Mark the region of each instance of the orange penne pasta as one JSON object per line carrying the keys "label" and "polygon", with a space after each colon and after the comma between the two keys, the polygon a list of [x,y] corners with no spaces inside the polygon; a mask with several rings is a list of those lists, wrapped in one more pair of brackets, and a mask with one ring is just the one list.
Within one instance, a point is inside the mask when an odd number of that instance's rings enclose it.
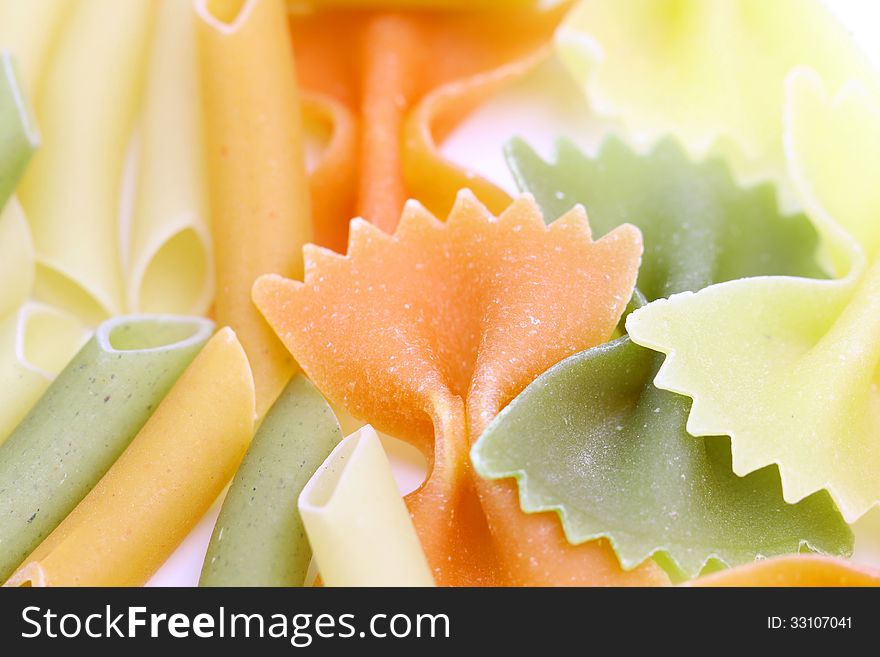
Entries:
{"label": "orange penne pasta", "polygon": [[301,128],[291,46],[285,26],[285,6],[283,0],[197,0],[204,109],[205,113],[212,224],[216,266],[216,320],[235,329],[250,359],[255,379],[258,415],[262,417],[295,371],[295,364],[253,305],[249,294],[256,277],[267,272],[299,277],[302,269],[301,247],[311,236]]}

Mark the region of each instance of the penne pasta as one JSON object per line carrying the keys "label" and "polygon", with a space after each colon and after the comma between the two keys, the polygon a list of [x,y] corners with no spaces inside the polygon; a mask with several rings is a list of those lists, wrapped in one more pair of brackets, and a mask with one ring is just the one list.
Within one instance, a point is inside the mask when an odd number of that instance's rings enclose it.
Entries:
{"label": "penne pasta", "polygon": [[25,301],[32,289],[34,274],[34,251],[26,218],[17,200],[13,196],[0,211],[0,282],[0,319],[12,313]]}
{"label": "penne pasta", "polygon": [[144,424],[180,374],[200,350],[212,332],[213,324],[206,319],[168,316],[121,316],[99,325],[94,337],[78,353],[0,448],[0,490],[15,491],[15,495],[0,495],[0,579],[6,579],[29,553],[52,531],[98,482]]}
{"label": "penne pasta", "polygon": [[47,72],[36,108],[44,142],[22,183],[19,196],[30,220],[38,261],[35,294],[43,300],[73,312],[92,324],[123,309],[123,291],[118,242],[119,189],[125,154],[138,101],[154,3],[149,0],[81,0],[66,24]]}
{"label": "penne pasta", "polygon": [[24,86],[33,99],[38,93],[47,61],[56,42],[59,31],[77,0],[0,0],[0,49],[8,49],[13,52],[18,63],[24,80]]}
{"label": "penne pasta", "polygon": [[297,498],[305,485],[342,437],[339,425],[330,407],[311,382],[300,374],[290,382],[264,419],[226,496],[208,548],[199,582],[200,586],[303,586],[312,555],[297,507]]}
{"label": "penne pasta", "polygon": [[14,190],[28,162],[39,143],[39,135],[18,74],[14,58],[9,52],[0,51],[0,155],[0,211]]}
{"label": "penne pasta", "polygon": [[235,329],[247,353],[254,372],[258,414],[261,418],[277,397],[295,369],[294,362],[251,302],[251,288],[258,275],[269,272],[285,272],[296,277],[302,274],[302,245],[309,241],[311,233],[302,138],[292,54],[283,0],[197,0],[211,207],[217,283],[216,320]]}
{"label": "penne pasta", "polygon": [[211,303],[213,292],[213,271],[210,238],[207,222],[207,194],[203,147],[194,13],[189,3],[176,0],[162,0],[159,4],[156,27],[149,64],[140,134],[139,176],[128,254],[126,291],[128,312],[166,312],[186,314],[203,314]]}
{"label": "penne pasta", "polygon": [[3,392],[3,402],[0,406],[0,445],[2,445],[58,374],[82,346],[91,333],[77,318],[67,313],[38,302],[29,301],[24,303],[17,311],[0,319],[0,388]]}
{"label": "penne pasta", "polygon": [[328,586],[434,586],[432,575],[411,519],[393,478],[389,463],[374,429],[368,425],[349,436],[338,445],[304,488],[299,498],[299,510],[324,583]]}
{"label": "penne pasta", "polygon": [[6,585],[67,586],[142,586],[168,557],[219,495],[241,461],[252,435],[255,412],[253,380],[245,354],[232,329],[223,328],[206,344],[116,463],[66,519],[41,543]]}

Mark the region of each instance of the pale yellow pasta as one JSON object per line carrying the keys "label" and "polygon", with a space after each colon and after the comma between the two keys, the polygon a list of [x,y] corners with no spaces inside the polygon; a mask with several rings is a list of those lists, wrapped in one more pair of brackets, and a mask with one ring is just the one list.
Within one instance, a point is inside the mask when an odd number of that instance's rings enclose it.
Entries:
{"label": "pale yellow pasta", "polygon": [[27,301],[15,312],[10,313],[0,319],[0,388],[3,392],[3,401],[0,405],[0,445],[4,442],[57,375],[77,352],[89,336],[89,332],[79,320],[70,314],[40,303]]}
{"label": "pale yellow pasta", "polygon": [[18,308],[31,292],[34,274],[34,255],[33,246],[26,218],[19,203],[13,196],[0,211],[0,319]]}
{"label": "pale yellow pasta", "polygon": [[201,121],[195,15],[188,1],[160,0],[147,77],[140,134],[139,175],[128,256],[126,292],[128,312],[203,314],[210,304],[213,293],[213,269],[207,219],[207,195]]}
{"label": "pale yellow pasta", "polygon": [[323,581],[326,586],[434,586],[432,575],[408,512],[392,475],[389,463],[374,429],[367,425],[345,438],[333,451],[302,491],[298,506]]}
{"label": "pale yellow pasta", "polygon": [[123,307],[123,289],[118,242],[119,189],[126,148],[140,97],[145,59],[155,5],[151,0],[81,0],[65,23],[37,101],[37,115],[43,139],[41,148],[32,162],[20,188],[20,198],[30,221],[37,256],[36,297],[71,311],[90,322],[96,322],[110,314],[120,313]]}
{"label": "pale yellow pasta", "polygon": [[45,65],[65,18],[75,4],[75,0],[0,0],[0,48],[11,50],[14,54],[26,88],[33,98],[38,91]]}

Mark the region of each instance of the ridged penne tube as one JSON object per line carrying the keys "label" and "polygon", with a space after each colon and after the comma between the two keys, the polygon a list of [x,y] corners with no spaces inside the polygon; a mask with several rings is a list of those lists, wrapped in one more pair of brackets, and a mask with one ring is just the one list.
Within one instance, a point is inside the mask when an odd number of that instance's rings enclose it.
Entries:
{"label": "ridged penne tube", "polygon": [[167,558],[207,510],[235,472],[251,440],[255,413],[253,381],[247,358],[233,331],[227,327],[217,333],[189,366],[129,446],[92,491],[30,556],[6,585],[67,586],[142,586]]}
{"label": "ridged penne tube", "polygon": [[77,0],[0,0],[0,49],[9,49],[14,53],[23,77],[25,86],[31,95],[37,94],[45,67],[61,26]]}
{"label": "ridged penne tube", "polygon": [[123,290],[118,243],[119,190],[127,144],[139,102],[143,65],[151,26],[154,3],[150,0],[81,0],[66,23],[45,78],[36,109],[43,139],[42,146],[22,183],[19,196],[29,217],[38,259],[35,295],[51,304],[71,310],[90,322],[96,322],[123,309]]}
{"label": "ridged penne tube", "polygon": [[89,336],[89,331],[77,318],[65,312],[37,302],[25,302],[18,310],[0,319],[0,388],[3,392],[3,400],[0,406],[0,445],[2,445],[47,388],[56,375],[63,369]]}
{"label": "ridged penne tube", "polygon": [[234,329],[246,350],[253,369],[257,394],[257,410],[260,418],[275,400],[295,369],[295,363],[251,302],[251,287],[258,276],[268,272],[284,272],[297,278],[302,272],[301,246],[310,240],[311,230],[304,156],[292,51],[283,0],[195,0],[200,29],[200,51],[217,287],[216,320]]}
{"label": "ridged penne tube", "polygon": [[39,135],[17,71],[16,61],[11,53],[0,51],[0,211],[12,193],[39,142]]}
{"label": "ridged penne tube", "polygon": [[297,507],[297,499],[303,487],[341,439],[340,427],[331,408],[311,382],[300,374],[290,382],[266,416],[253,440],[226,496],[210,542],[201,573],[200,586],[303,586],[312,554]]}
{"label": "ridged penne tube", "polygon": [[389,463],[374,428],[367,425],[346,438],[338,445],[304,488],[299,499],[299,510],[324,583],[328,586],[434,586],[432,575],[409,514],[392,475]]}
{"label": "ridged penne tube", "polygon": [[130,237],[126,287],[128,312],[169,312],[187,314],[203,314],[210,304],[213,294],[213,267],[207,217],[207,193],[203,146],[196,39],[195,16],[188,2],[177,0],[160,0],[148,71],[140,136],[139,178]]}
{"label": "ridged penne tube", "polygon": [[90,491],[125,449],[211,334],[214,325],[206,319],[168,316],[123,316],[106,321],[98,327],[95,335],[78,353],[0,448],[0,491],[16,491],[11,495],[0,495],[0,579],[5,580],[15,569]]}
{"label": "ridged penne tube", "polygon": [[0,319],[16,310],[31,292],[34,274],[34,252],[26,217],[17,201],[13,196],[0,211],[0,282]]}

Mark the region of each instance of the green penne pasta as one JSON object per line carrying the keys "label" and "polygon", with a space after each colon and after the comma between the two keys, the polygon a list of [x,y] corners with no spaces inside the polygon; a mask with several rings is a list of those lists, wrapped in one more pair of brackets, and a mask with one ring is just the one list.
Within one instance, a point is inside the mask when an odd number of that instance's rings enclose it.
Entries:
{"label": "green penne pasta", "polygon": [[227,494],[208,548],[200,579],[200,586],[302,586],[310,563],[311,551],[297,507],[297,499],[303,487],[341,439],[340,427],[330,407],[310,381],[300,374],[292,380],[268,413],[255,437]]}
{"label": "green penne pasta", "polygon": [[14,189],[39,141],[39,136],[23,91],[12,55],[5,51],[0,51],[0,209],[2,209]]}
{"label": "green penne pasta", "polygon": [[92,338],[61,373],[0,449],[0,581],[5,581],[20,563],[72,510],[97,483],[141,428],[176,380],[212,334],[213,323],[206,319],[158,315],[117,317],[101,324]]}

